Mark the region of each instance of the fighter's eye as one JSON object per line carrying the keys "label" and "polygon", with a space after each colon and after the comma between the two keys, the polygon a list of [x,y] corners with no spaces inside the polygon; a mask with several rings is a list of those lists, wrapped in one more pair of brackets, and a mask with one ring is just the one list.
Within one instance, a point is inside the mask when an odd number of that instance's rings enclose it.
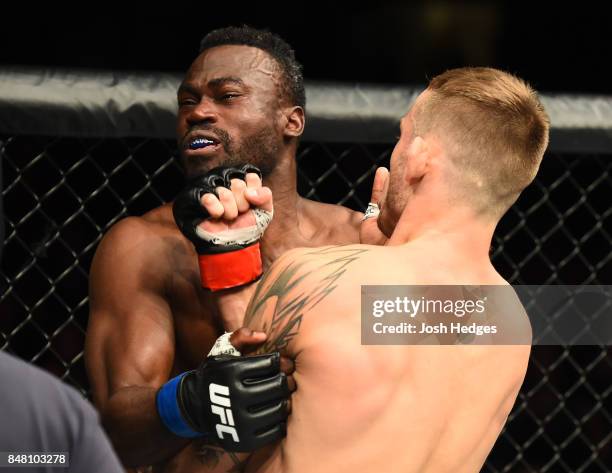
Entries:
{"label": "fighter's eye", "polygon": [[221,97],[222,100],[230,100],[236,98],[240,96],[240,94],[234,93],[225,93],[227,94],[223,94]]}
{"label": "fighter's eye", "polygon": [[192,99],[180,99],[178,102],[179,106],[187,106],[194,105],[196,104],[196,100]]}

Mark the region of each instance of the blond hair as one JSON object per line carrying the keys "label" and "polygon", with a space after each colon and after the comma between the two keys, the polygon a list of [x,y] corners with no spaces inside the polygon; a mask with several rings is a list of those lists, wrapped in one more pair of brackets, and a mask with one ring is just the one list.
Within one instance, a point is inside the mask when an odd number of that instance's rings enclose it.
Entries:
{"label": "blond hair", "polygon": [[548,143],[549,119],[536,93],[525,81],[508,73],[490,68],[479,67],[452,69],[431,79],[423,102],[415,109],[414,120],[415,134],[420,135],[433,132],[442,139],[460,177],[459,182],[451,183],[476,206],[479,211],[500,216],[514,203],[523,189],[532,182],[537,172]]}

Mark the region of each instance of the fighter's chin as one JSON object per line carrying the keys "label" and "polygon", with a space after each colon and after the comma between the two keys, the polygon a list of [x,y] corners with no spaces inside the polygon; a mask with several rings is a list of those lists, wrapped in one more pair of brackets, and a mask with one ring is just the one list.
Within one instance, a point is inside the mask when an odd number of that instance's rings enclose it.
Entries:
{"label": "fighter's chin", "polygon": [[385,217],[387,217],[386,216],[382,210],[376,222],[379,230],[386,236],[384,237],[390,238],[393,232],[395,225],[390,225],[390,224]]}
{"label": "fighter's chin", "polygon": [[212,156],[203,156],[184,152],[181,157],[181,163],[187,178],[193,178],[204,174],[208,172],[212,169],[219,166],[227,165],[230,160],[226,154],[222,153]]}

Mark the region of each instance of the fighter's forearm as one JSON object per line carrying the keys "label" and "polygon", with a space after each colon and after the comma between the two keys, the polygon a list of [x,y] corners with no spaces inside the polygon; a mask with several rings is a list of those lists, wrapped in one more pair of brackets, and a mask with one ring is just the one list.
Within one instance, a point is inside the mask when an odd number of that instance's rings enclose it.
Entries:
{"label": "fighter's forearm", "polygon": [[244,319],[248,305],[257,283],[252,283],[249,285],[225,290],[213,293],[213,299],[225,331],[230,332],[236,330],[244,325]]}
{"label": "fighter's forearm", "polygon": [[169,459],[189,443],[189,439],[179,437],[170,433],[161,422],[156,407],[156,397],[157,389],[149,387],[132,387],[123,388],[115,393],[106,404],[102,413],[102,422],[120,459],[125,466],[130,467],[150,465]]}

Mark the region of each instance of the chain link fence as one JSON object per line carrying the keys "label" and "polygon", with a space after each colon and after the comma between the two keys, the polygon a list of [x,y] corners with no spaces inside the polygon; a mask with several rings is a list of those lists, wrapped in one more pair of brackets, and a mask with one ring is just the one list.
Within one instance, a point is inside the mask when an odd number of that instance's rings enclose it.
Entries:
{"label": "chain link fence", "polygon": [[[0,153],[3,168],[6,239],[0,284],[0,347],[57,375],[87,395],[89,387],[83,361],[83,347],[88,315],[88,273],[97,244],[109,227],[126,215],[138,215],[172,199],[183,183],[172,140],[143,138],[89,138],[10,134],[0,135]],[[612,148],[606,153],[548,152],[537,178],[499,224],[491,254],[495,265],[504,277],[516,284],[612,284],[611,222]],[[524,385],[507,424],[484,467],[483,472],[612,472],[612,358],[607,347],[571,347],[534,346]],[[312,140],[301,143],[298,156],[298,185],[301,195],[362,210],[368,201],[374,171],[378,165],[388,165],[392,143],[336,143]]]}

